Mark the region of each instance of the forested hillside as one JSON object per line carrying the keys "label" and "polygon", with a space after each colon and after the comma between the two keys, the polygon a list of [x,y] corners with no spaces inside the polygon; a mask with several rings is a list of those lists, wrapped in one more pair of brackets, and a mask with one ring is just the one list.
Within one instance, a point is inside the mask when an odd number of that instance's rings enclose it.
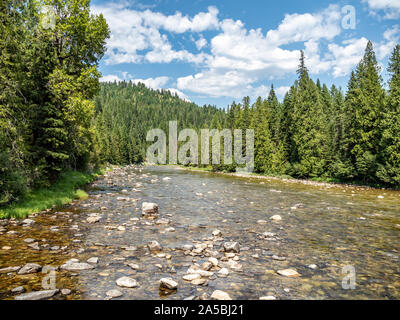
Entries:
{"label": "forested hillside", "polygon": [[105,83],[101,85],[100,94],[95,97],[96,113],[95,126],[100,158],[102,162],[107,162],[119,164],[139,163],[145,161],[146,149],[148,145],[146,137],[148,131],[158,127],[168,133],[168,121],[178,121],[179,128],[192,128],[197,129],[206,128],[213,122],[224,121],[225,113],[214,106],[208,106],[200,107],[193,103],[185,101],[169,91],[163,90],[154,90],[146,88],[144,84],[135,84],[131,82],[122,82],[120,83]]}

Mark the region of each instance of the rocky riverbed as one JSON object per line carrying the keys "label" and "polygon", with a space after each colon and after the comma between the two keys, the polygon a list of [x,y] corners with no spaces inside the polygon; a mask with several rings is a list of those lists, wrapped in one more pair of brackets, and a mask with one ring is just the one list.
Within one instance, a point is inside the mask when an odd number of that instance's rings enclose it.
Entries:
{"label": "rocky riverbed", "polygon": [[[63,208],[54,208],[21,221],[13,220],[0,221],[0,299],[223,299],[400,299],[400,192],[325,185],[312,186],[242,177],[227,177],[205,173],[187,172],[166,167],[128,167],[114,169],[89,187],[89,199],[77,202]],[[355,269],[355,289],[344,289],[343,282],[347,274],[342,272],[347,265]]]}

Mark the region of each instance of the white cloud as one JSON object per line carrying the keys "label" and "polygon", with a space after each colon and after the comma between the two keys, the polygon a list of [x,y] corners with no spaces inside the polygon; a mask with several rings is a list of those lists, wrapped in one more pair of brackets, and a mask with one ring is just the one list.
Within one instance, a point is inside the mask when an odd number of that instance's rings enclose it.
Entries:
{"label": "white cloud", "polygon": [[336,77],[344,76],[350,73],[353,68],[359,63],[363,56],[368,40],[363,37],[359,39],[352,39],[346,40],[342,42],[343,46],[333,43],[329,44],[328,48],[333,57],[332,61],[333,71],[333,75]]}
{"label": "white cloud", "polygon": [[[298,66],[300,48],[304,48],[307,66],[312,74],[331,73],[335,77],[347,76],[362,58],[367,42],[366,38],[353,38],[335,43],[335,39],[341,34],[341,8],[337,5],[331,5],[320,12],[299,14],[287,14],[275,29],[264,32],[260,29],[247,29],[243,21],[230,19],[218,20],[218,8],[209,7],[207,12],[200,12],[191,17],[178,12],[170,16],[149,10],[139,11],[129,9],[123,5],[108,4],[94,7],[94,11],[103,13],[109,23],[112,34],[108,44],[108,51],[106,55],[106,64],[133,63],[170,63],[174,61],[186,62],[196,65],[197,72],[176,79],[176,89],[170,89],[187,99],[183,91],[214,97],[231,97],[238,99],[246,95],[253,97],[266,95],[269,89],[259,83],[269,82],[295,72]],[[378,59],[383,59],[389,55],[395,43],[399,40],[400,30],[397,25],[386,31],[381,42],[374,44]],[[182,34],[190,32],[190,38],[196,46],[197,51],[193,53],[183,47],[178,50],[173,47],[168,37],[171,34]],[[383,10],[396,9],[400,0],[390,1],[366,0],[373,10]],[[136,79],[155,89],[164,88],[171,79],[163,77],[144,79]],[[210,39],[205,39],[202,31],[213,30],[217,33]],[[281,87],[275,90],[282,97],[290,87]],[[101,78],[117,77],[112,75]]]}
{"label": "white cloud", "polygon": [[99,79],[100,82],[115,82],[113,81],[120,82],[124,80],[122,79],[116,75],[106,75],[108,76],[104,76]]}
{"label": "white cloud", "polygon": [[169,80],[169,77],[167,77],[163,76],[163,77],[152,78],[144,79],[131,79],[132,82],[137,84],[138,82],[145,84],[146,87],[157,90],[157,89],[161,89],[166,85]]}
{"label": "white cloud", "polygon": [[377,14],[377,12],[382,11],[383,11],[385,15],[384,16],[385,19],[396,19],[400,18],[400,0],[361,0],[365,3],[367,3],[370,9],[372,14]]}
{"label": "white cloud", "polygon": [[168,63],[174,60],[183,61],[199,64],[203,62],[205,58],[205,54],[193,54],[185,50],[181,50],[177,51],[173,49],[166,34],[162,34],[161,30],[173,33],[196,32],[200,32],[219,28],[218,13],[218,9],[214,7],[209,7],[207,12],[200,12],[193,17],[183,16],[179,11],[173,15],[167,15],[149,10],[139,11],[126,8],[123,4],[106,4],[108,5],[92,6],[92,13],[102,13],[105,17],[110,27],[111,32],[111,36],[107,43],[107,51],[105,59],[106,64],[111,65],[125,63],[139,63],[146,61],[153,63]]}
{"label": "white cloud", "polygon": [[174,88],[168,88],[170,89],[165,89],[171,92],[173,94],[175,94],[183,100],[188,101],[186,102],[191,102],[191,101],[186,94],[185,94],[179,90]]}
{"label": "white cloud", "polygon": [[312,40],[326,39],[330,40],[340,34],[341,30],[339,23],[341,20],[340,8],[336,5],[330,5],[329,7],[321,12],[314,14],[307,13],[303,14],[287,14],[282,22],[276,30],[270,30],[267,34],[267,40],[276,45],[281,45],[296,42],[302,42]]}
{"label": "white cloud", "polygon": [[195,41],[196,46],[198,50],[200,50],[204,48],[206,45],[207,47],[207,40],[205,38],[201,37],[199,40]]}
{"label": "white cloud", "polygon": [[283,97],[290,89],[290,87],[288,86],[280,86],[282,87],[277,87],[279,88],[274,89],[276,94],[281,97]]}

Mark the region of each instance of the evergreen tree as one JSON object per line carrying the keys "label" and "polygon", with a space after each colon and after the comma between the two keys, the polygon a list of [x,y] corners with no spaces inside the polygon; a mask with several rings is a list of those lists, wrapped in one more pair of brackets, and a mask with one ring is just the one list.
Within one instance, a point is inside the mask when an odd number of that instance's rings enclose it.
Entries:
{"label": "evergreen tree", "polygon": [[309,177],[322,176],[326,169],[327,147],[328,138],[327,131],[326,117],[324,113],[319,91],[316,85],[309,77],[307,69],[304,63],[304,53],[301,52],[300,64],[298,69],[299,81],[297,96],[294,102],[293,119],[293,139],[295,150],[294,154],[295,156],[293,167],[293,174],[300,177]]}
{"label": "evergreen tree", "polygon": [[384,129],[381,142],[382,152],[379,161],[384,164],[380,166],[377,175],[383,182],[396,186],[400,186],[400,45],[397,45],[394,49],[388,67],[388,71],[391,76],[389,84],[389,94],[387,100],[387,110],[384,115],[383,126]]}
{"label": "evergreen tree", "polygon": [[354,176],[363,181],[374,181],[375,174],[377,169],[377,157],[379,152],[382,130],[382,118],[385,108],[385,92],[381,85],[380,68],[377,62],[372,43],[368,42],[363,59],[359,64],[355,73],[352,74],[349,85],[348,92],[346,96],[346,143],[348,150],[348,157],[354,169]]}

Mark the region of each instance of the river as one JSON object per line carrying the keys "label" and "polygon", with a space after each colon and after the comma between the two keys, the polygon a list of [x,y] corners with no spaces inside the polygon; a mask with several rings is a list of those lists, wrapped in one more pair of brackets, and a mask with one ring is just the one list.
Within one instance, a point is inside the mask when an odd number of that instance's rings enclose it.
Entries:
{"label": "river", "polygon": [[[47,274],[39,272],[19,274],[19,268],[27,263],[36,263],[43,267],[49,265],[56,268],[56,287],[72,291],[54,294],[50,299],[109,299],[106,293],[117,288],[122,295],[116,299],[209,299],[214,290],[223,290],[233,299],[258,299],[265,296],[278,299],[400,299],[400,192],[346,186],[312,185],[275,180],[186,171],[173,167],[115,168],[88,187],[89,199],[30,217],[34,222],[28,225],[13,220],[0,223],[0,299],[13,299],[23,291],[27,292],[43,290],[42,280]],[[91,262],[90,270],[70,271],[58,268],[71,258],[83,262],[98,257],[98,263]],[[158,221],[141,216],[142,202],[153,202],[159,205]],[[189,269],[201,267],[211,273],[194,283],[183,280]],[[159,280],[166,277],[178,282],[178,289],[173,291],[159,289]],[[125,275],[137,281],[135,288],[121,288],[114,282]],[[222,248],[225,242],[239,242],[241,252],[226,254]],[[155,239],[163,248],[158,252],[149,251],[147,244]],[[204,267],[211,256],[217,258],[218,266]],[[296,271],[295,277],[282,275],[277,272],[289,269]],[[355,271],[354,277],[350,279],[346,269]],[[347,288],[345,283],[353,283],[355,288]],[[1,270],[6,267],[19,267],[14,270]],[[228,274],[218,273],[222,267]],[[94,221],[88,222],[89,217],[95,217]]]}

